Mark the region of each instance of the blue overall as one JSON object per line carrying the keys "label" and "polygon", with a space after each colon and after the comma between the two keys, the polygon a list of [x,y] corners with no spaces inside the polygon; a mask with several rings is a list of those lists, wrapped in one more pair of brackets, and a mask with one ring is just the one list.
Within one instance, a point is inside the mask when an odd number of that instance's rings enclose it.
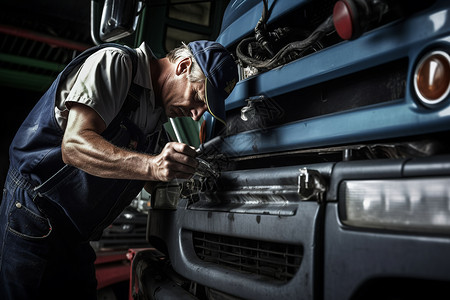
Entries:
{"label": "blue overall", "polygon": [[[4,188],[0,211],[0,299],[90,299],[96,299],[96,284],[94,264],[95,254],[89,244],[90,240],[100,237],[104,228],[109,225],[142,189],[144,182],[140,181],[101,178],[88,174],[81,170],[63,163],[61,152],[61,144],[63,133],[54,116],[55,97],[58,86],[74,68],[78,66],[92,53],[102,47],[111,46],[110,43],[89,49],[78,56],[64,69],[32,110],[19,129],[10,147],[10,166]],[[123,147],[133,144],[136,151],[150,153],[158,142],[155,133],[152,138],[145,138],[142,132],[127,118],[127,114],[138,106],[137,94],[140,89],[132,84],[126,101],[119,114],[101,136],[118,146]],[[133,78],[136,71],[136,55],[132,49],[118,45],[114,45],[128,52],[133,61]]]}

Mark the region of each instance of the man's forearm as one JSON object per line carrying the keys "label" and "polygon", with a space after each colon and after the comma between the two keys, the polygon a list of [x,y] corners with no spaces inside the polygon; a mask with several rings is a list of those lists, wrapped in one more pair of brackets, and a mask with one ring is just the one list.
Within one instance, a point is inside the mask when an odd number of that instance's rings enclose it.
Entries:
{"label": "man's forearm", "polygon": [[152,156],[117,147],[106,140],[100,135],[106,128],[105,123],[95,111],[91,108],[81,104],[75,104],[70,110],[66,129],[62,143],[62,158],[65,163],[81,169],[92,175],[108,178],[129,179],[151,181],[169,181],[175,178],[189,178],[194,172],[198,164],[195,158],[196,154],[195,150],[187,145],[180,143],[168,143],[159,155]]}
{"label": "man's forearm", "polygon": [[146,180],[156,180],[151,173],[151,167],[154,157],[146,154],[134,152],[127,149],[120,148],[111,144],[101,136],[94,132],[84,132],[84,133],[72,136],[64,139],[62,147],[63,159],[65,163],[76,167],[92,175],[107,178]]}

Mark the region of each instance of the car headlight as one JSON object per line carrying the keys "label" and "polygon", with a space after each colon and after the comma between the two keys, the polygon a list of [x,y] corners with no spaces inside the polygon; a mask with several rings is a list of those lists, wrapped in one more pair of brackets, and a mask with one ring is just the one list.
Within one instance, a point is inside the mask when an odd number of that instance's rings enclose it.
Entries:
{"label": "car headlight", "polygon": [[342,219],[343,223],[351,226],[398,230],[437,232],[446,233],[450,232],[450,178],[443,178],[438,178],[371,180],[364,180],[344,181],[341,186],[340,195],[344,202]]}

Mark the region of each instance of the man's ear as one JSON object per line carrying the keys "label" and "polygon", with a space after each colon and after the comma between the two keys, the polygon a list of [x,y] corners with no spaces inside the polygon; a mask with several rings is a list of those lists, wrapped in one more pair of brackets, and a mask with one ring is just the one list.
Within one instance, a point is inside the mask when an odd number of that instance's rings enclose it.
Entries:
{"label": "man's ear", "polygon": [[192,62],[191,58],[187,57],[185,58],[184,58],[179,61],[178,61],[176,69],[176,75],[180,75],[186,72],[188,73],[189,75],[192,64]]}

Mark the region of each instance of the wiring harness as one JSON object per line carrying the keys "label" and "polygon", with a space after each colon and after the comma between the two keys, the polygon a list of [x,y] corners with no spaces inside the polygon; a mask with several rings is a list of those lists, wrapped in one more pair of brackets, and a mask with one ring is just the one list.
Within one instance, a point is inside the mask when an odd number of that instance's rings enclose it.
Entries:
{"label": "wiring harness", "polygon": [[268,0],[263,0],[263,10],[262,15],[254,30],[255,34],[254,36],[242,40],[238,45],[236,49],[236,54],[242,66],[256,69],[260,72],[269,70],[299,58],[309,53],[314,52],[322,48],[320,41],[325,35],[335,31],[331,15],[311,33],[304,30],[295,29],[290,27],[283,27],[277,28],[271,31],[267,31],[267,21],[269,17]]}

